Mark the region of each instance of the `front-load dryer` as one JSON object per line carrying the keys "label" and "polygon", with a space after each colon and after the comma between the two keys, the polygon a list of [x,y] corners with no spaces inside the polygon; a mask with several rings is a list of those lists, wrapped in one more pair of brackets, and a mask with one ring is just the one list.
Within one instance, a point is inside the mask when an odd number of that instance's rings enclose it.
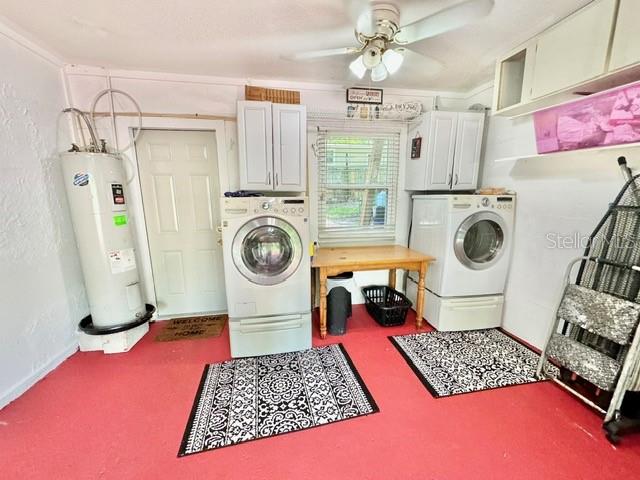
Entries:
{"label": "front-load dryer", "polygon": [[[427,300],[425,311],[431,314],[431,322],[448,326],[443,330],[452,330],[500,326],[504,291],[510,262],[513,238],[515,203],[515,195],[414,195],[413,200],[413,211],[410,244],[411,248],[433,256],[437,259],[430,265],[426,278]],[[413,271],[409,276],[409,282],[417,283],[417,276]],[[438,321],[444,318],[448,321]]]}
{"label": "front-load dryer", "polygon": [[245,197],[241,198],[224,198],[222,204],[222,226],[223,254],[230,329],[231,352],[233,357],[261,355],[306,349],[311,347],[311,327],[309,233],[308,202],[306,197],[271,198],[267,197]]}
{"label": "front-load dryer", "polygon": [[[510,262],[514,221],[515,196],[507,195],[415,195],[413,199],[413,217],[410,244],[410,248],[432,255],[437,259],[429,268],[426,280],[426,288],[436,294],[443,297],[503,294]],[[416,273],[412,272],[411,277],[417,280]]]}

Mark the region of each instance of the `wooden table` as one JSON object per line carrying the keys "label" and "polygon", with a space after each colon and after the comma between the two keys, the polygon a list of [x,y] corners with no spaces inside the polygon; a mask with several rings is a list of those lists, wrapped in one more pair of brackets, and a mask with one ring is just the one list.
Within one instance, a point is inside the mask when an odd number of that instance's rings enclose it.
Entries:
{"label": "wooden table", "polygon": [[389,270],[389,286],[395,289],[396,281],[396,269],[401,269],[419,272],[416,312],[416,328],[422,327],[425,279],[429,263],[435,258],[399,245],[390,246],[358,247],[320,248],[316,252],[312,262],[312,267],[319,270],[320,304],[320,332],[321,338],[325,338],[327,333],[326,317],[327,313],[327,277],[351,271]]}

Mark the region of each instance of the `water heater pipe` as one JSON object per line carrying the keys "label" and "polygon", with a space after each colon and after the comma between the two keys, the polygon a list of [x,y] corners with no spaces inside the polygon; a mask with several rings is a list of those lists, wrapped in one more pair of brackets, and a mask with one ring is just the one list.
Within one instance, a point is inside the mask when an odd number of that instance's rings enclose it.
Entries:
{"label": "water heater pipe", "polygon": [[[98,101],[106,94],[111,94],[111,100],[113,93],[118,93],[128,98],[133,104],[137,110],[138,122],[138,127],[131,140],[124,148],[115,150],[117,154],[122,154],[134,146],[142,130],[142,112],[140,107],[136,100],[129,94],[123,90],[108,88],[98,93],[92,103],[90,111],[91,120],[95,125],[95,114]],[[114,127],[114,137],[115,135],[115,114],[112,103],[111,108],[111,113],[112,123]]]}

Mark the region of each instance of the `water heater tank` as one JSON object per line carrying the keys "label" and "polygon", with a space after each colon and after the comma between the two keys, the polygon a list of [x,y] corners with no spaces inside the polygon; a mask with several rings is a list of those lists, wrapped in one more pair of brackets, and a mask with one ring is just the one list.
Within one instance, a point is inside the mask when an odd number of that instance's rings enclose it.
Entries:
{"label": "water heater tank", "polygon": [[79,152],[69,152],[61,155],[64,180],[91,311],[93,327],[106,329],[139,321],[147,312],[142,298],[133,240],[127,206],[124,165],[121,158],[112,154]]}

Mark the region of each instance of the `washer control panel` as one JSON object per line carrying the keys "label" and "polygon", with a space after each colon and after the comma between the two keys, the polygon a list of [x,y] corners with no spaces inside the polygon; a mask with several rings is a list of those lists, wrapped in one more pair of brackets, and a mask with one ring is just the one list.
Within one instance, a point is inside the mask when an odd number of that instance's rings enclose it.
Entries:
{"label": "washer control panel", "polygon": [[260,215],[278,215],[286,217],[297,217],[308,218],[308,197],[236,197],[234,198],[224,198],[222,206],[222,217],[227,219]]}
{"label": "washer control panel", "polygon": [[254,214],[267,213],[271,213],[288,217],[295,216],[304,217],[308,216],[308,202],[306,197],[293,197],[281,198],[255,197],[252,201],[250,212]]}

